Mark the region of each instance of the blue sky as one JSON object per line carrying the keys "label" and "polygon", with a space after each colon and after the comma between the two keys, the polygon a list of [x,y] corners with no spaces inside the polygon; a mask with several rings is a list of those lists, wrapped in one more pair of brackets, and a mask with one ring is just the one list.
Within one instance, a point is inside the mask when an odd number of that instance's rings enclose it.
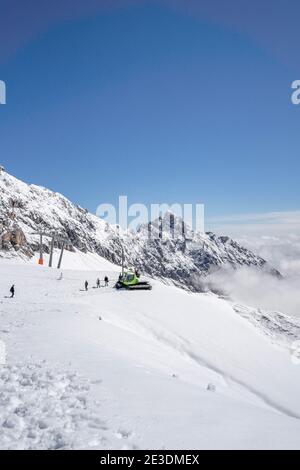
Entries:
{"label": "blue sky", "polygon": [[97,205],[105,202],[116,203],[119,195],[127,194],[130,203],[204,203],[209,217],[226,214],[292,211],[299,210],[300,136],[300,108],[291,104],[291,82],[300,78],[299,56],[300,30],[295,20],[300,14],[300,2],[275,0],[246,2],[242,0],[214,1],[198,3],[193,1],[133,1],[113,2],[114,9],[108,6],[108,2],[96,1],[63,0],[59,2],[0,0],[0,79],[7,83],[7,104],[0,107],[0,161],[8,171],[23,180],[43,185],[64,194],[75,202],[95,212]]}

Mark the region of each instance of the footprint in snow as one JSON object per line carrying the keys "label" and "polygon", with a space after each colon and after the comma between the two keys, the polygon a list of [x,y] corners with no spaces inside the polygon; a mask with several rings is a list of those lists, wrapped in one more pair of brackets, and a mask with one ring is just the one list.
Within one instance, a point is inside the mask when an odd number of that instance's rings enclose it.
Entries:
{"label": "footprint in snow", "polygon": [[3,365],[0,371],[0,387],[1,391],[0,404],[0,446],[5,440],[5,449],[15,449],[20,442],[24,449],[68,449],[82,446],[83,438],[89,442],[94,442],[94,447],[105,445],[105,437],[100,435],[108,430],[104,421],[95,415],[99,408],[94,401],[89,399],[89,382],[74,373],[67,370],[48,369],[43,363],[35,364]]}
{"label": "footprint in snow", "polygon": [[115,435],[118,439],[122,439],[126,440],[131,438],[133,435],[133,433],[132,432],[121,429],[119,429],[115,434]]}
{"label": "footprint in snow", "polygon": [[125,444],[127,445],[123,445],[121,449],[122,450],[126,451],[127,450],[139,450],[139,447],[137,445],[133,444]]}
{"label": "footprint in snow", "polygon": [[91,381],[91,384],[94,385],[98,385],[102,383],[103,382],[102,379],[98,379]]}

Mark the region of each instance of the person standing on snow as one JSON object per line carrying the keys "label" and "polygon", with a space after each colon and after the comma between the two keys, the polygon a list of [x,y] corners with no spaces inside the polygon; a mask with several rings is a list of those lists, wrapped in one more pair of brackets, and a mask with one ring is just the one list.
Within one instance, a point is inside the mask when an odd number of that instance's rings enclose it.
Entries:
{"label": "person standing on snow", "polygon": [[100,279],[98,278],[96,282],[97,289],[98,288],[100,288],[101,284],[100,283]]}
{"label": "person standing on snow", "polygon": [[15,294],[15,288],[13,284],[12,287],[10,289],[11,297],[9,298],[13,298]]}
{"label": "person standing on snow", "polygon": [[87,292],[88,288],[88,281],[85,281],[85,289]]}
{"label": "person standing on snow", "polygon": [[109,280],[107,276],[105,276],[104,280],[106,288],[108,286]]}

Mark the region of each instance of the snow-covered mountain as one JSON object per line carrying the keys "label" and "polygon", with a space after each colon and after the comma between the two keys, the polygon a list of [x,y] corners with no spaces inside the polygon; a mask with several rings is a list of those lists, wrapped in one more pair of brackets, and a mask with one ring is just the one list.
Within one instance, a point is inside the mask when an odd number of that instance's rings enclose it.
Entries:
{"label": "snow-covered mountain", "polygon": [[[156,278],[163,279],[196,291],[202,290],[204,277],[214,270],[230,264],[234,269],[241,266],[255,267],[265,269],[276,275],[280,274],[271,268],[264,260],[228,237],[218,237],[212,233],[201,234],[192,232],[186,225],[183,235],[181,219],[168,213],[160,220],[141,226],[137,232],[125,231],[118,227],[110,225],[86,210],[72,203],[62,195],[36,185],[29,185],[2,171],[0,178],[0,227],[1,241],[0,256],[31,258],[39,249],[39,237],[35,234],[41,230],[48,233],[56,232],[70,241],[68,249],[88,253],[95,253],[116,264],[121,265],[123,247],[126,264],[138,268],[141,272]],[[50,239],[44,238],[44,252],[49,252]],[[163,229],[160,239],[160,226],[170,228],[170,221],[172,226],[170,231]]]}
{"label": "snow-covered mountain", "polygon": [[[201,283],[212,270],[230,265],[234,268],[241,266],[257,267],[279,275],[262,259],[227,237],[194,233],[186,226],[182,236],[182,219],[166,214],[163,219],[141,226],[137,232],[124,232],[73,204],[61,195],[40,187],[26,184],[4,172],[0,180],[0,219],[1,223],[0,296],[1,314],[0,337],[0,449],[231,449],[299,449],[300,415],[299,351],[300,321],[278,312],[262,310],[224,299],[210,292],[189,293],[165,282],[201,291]],[[40,230],[51,233],[55,231],[71,241],[64,258],[65,270],[58,276],[57,271],[19,262],[19,258],[37,260],[40,239],[35,233]],[[153,280],[153,290],[135,293],[117,291],[112,287],[118,277],[123,246],[127,264],[138,266],[144,273],[164,280]],[[94,288],[96,279],[110,278],[109,287]],[[15,284],[15,298],[9,298],[9,288]],[[76,269],[88,261],[90,271]],[[49,252],[49,240],[44,236],[44,251]],[[90,284],[86,292],[83,285],[85,278]],[[171,226],[171,230],[162,230],[161,226]]]}

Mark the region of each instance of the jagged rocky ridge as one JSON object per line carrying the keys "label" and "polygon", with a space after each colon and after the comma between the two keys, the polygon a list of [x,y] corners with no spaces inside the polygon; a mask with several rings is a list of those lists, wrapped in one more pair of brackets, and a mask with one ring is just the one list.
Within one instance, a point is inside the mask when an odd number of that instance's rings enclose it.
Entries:
{"label": "jagged rocky ridge", "polygon": [[[126,263],[139,269],[142,273],[171,282],[183,287],[196,291],[203,290],[203,281],[211,271],[230,265],[234,268],[245,266],[268,270],[272,274],[280,276],[279,272],[269,267],[266,261],[228,237],[217,237],[214,233],[199,234],[186,227],[182,233],[182,220],[167,213],[162,220],[143,225],[136,231],[124,231],[118,227],[110,225],[81,207],[73,204],[62,195],[36,185],[29,185],[2,171],[0,178],[0,256],[10,257],[16,256],[30,259],[39,248],[39,237],[32,233],[42,230],[50,233],[54,232],[71,240],[68,249],[96,253],[114,263],[121,264],[123,248]],[[44,238],[44,251],[49,252],[49,240]]]}

